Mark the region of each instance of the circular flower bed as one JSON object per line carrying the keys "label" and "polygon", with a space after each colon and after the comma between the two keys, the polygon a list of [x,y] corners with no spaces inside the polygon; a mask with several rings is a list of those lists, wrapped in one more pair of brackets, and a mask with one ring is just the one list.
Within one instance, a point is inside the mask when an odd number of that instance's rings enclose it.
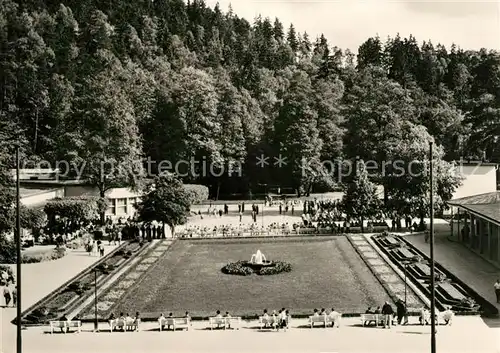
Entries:
{"label": "circular flower bed", "polygon": [[226,265],[221,269],[223,273],[233,275],[247,276],[254,273],[260,275],[273,275],[285,272],[291,272],[292,268],[291,264],[284,262],[280,261],[276,261],[266,266],[258,267],[255,266],[246,261],[239,261],[234,263],[230,263]]}

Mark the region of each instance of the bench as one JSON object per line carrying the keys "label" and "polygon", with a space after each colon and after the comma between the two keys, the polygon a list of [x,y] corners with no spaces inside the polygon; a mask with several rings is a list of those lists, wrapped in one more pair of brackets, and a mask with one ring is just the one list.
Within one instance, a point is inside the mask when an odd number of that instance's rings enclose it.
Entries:
{"label": "bench", "polygon": [[226,326],[229,328],[234,328],[238,330],[241,326],[241,317],[226,317]]}
{"label": "bench", "polygon": [[309,319],[310,327],[313,328],[315,323],[319,323],[322,324],[326,329],[327,323],[327,316],[325,315],[321,315],[317,316],[310,316]]}
{"label": "bench", "polygon": [[185,317],[182,318],[162,318],[158,319],[159,326],[159,330],[162,331],[163,327],[166,326],[168,327],[171,325],[174,331],[178,328],[184,328],[189,331],[189,326],[191,325],[190,320],[189,318]]}
{"label": "bench", "polygon": [[226,326],[226,321],[224,317],[210,317],[209,320],[210,328],[212,331],[215,324],[219,329],[222,326],[225,330]]}
{"label": "bench", "polygon": [[271,316],[265,317],[261,316],[260,318],[259,316],[259,324],[261,329],[265,328],[266,326],[270,326],[270,328],[276,328],[274,327],[278,324],[278,320],[276,316]]}
{"label": "bench", "polygon": [[109,320],[110,330],[112,333],[114,329],[119,328],[123,329],[125,331],[139,331],[140,320],[131,320],[116,319],[112,320]]}
{"label": "bench", "polygon": [[[442,312],[436,311],[436,325],[440,325],[440,321],[443,325],[447,325],[451,326],[453,319],[455,315],[453,312],[448,312],[444,311]],[[420,323],[422,325],[430,324],[431,314],[429,313],[431,312],[426,310],[425,312],[421,312],[420,317],[422,319]]]}
{"label": "bench", "polygon": [[380,325],[378,324],[383,324],[384,316],[385,315],[379,314],[362,314],[361,317],[362,326],[366,326],[368,324],[373,321],[375,322],[375,326],[377,327]]}
{"label": "bench", "polygon": [[80,333],[81,331],[81,321],[50,321],[50,325],[51,333],[52,335],[54,333],[54,329],[60,328],[65,333],[69,332],[70,327],[71,328],[76,328],[76,332]]}

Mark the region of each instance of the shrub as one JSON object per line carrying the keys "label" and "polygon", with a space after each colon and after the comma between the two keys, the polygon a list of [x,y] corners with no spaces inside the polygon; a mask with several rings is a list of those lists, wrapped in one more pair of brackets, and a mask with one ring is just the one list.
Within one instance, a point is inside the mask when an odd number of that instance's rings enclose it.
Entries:
{"label": "shrub", "polygon": [[184,187],[188,193],[191,204],[195,204],[199,203],[208,199],[209,195],[209,190],[207,186],[196,184],[185,184]]}
{"label": "shrub", "polygon": [[4,234],[0,234],[0,263],[8,264],[17,262],[16,261],[17,255],[16,244],[13,240],[6,238],[8,237]]}
{"label": "shrub", "polygon": [[59,259],[65,256],[67,250],[63,247],[56,247],[58,248],[52,250],[40,253],[28,254],[24,254],[22,257],[22,263],[28,264],[31,263],[37,263]]}
{"label": "shrub", "polygon": [[68,218],[73,221],[89,221],[99,219],[101,213],[105,211],[107,206],[105,199],[98,197],[69,197],[67,198],[59,198],[49,201],[45,206],[44,210],[49,219],[53,220],[56,216]]}
{"label": "shrub", "polygon": [[43,227],[46,221],[46,213],[39,209],[30,208],[22,206],[20,214],[22,228],[29,229],[36,232]]}
{"label": "shrub", "polygon": [[79,281],[77,281],[68,285],[67,289],[68,291],[72,291],[79,295],[83,294],[86,291],[90,290],[91,288],[90,284],[86,283],[83,283]]}
{"label": "shrub", "polygon": [[292,268],[291,264],[285,262],[279,261],[273,262],[271,266],[265,266],[258,269],[254,267],[246,261],[239,261],[234,263],[230,263],[224,266],[221,270],[223,273],[233,275],[247,276],[255,273],[259,275],[273,275],[285,272],[291,272]]}
{"label": "shrub", "polygon": [[292,268],[291,264],[285,262],[277,261],[274,266],[266,267],[261,268],[260,272],[257,274],[262,275],[272,275],[281,273],[286,272],[291,272]]}
{"label": "shrub", "polygon": [[113,265],[109,264],[101,264],[96,268],[104,274],[108,274],[112,272],[115,268]]}
{"label": "shrub", "polygon": [[222,268],[222,272],[226,274],[235,275],[245,276],[250,275],[255,272],[251,268],[245,265],[247,263],[244,261],[239,261],[234,263],[230,263],[226,265]]}

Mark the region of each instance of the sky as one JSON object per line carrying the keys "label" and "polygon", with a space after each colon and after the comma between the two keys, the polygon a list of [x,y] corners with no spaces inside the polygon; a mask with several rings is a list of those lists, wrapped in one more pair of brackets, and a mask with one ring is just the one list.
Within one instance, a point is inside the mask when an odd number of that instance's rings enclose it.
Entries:
{"label": "sky", "polygon": [[389,36],[394,37],[398,32],[402,38],[413,34],[419,43],[429,40],[434,44],[440,43],[449,48],[453,42],[461,48],[476,50],[483,48],[500,50],[500,0],[480,1],[450,1],[443,0],[425,1],[353,0],[301,0],[206,0],[207,4],[212,8],[218,2],[222,11],[226,12],[230,3],[235,14],[246,19],[251,23],[257,15],[273,19],[277,16],[287,28],[292,22],[298,32],[306,31],[313,40],[317,35],[324,33],[330,44],[357,53],[358,48],[366,39],[377,35],[384,40]]}

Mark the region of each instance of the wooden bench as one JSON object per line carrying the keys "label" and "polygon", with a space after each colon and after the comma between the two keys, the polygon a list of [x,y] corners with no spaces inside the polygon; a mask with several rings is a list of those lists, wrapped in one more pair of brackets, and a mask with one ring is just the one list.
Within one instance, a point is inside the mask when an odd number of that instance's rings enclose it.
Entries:
{"label": "wooden bench", "polygon": [[189,330],[190,324],[191,326],[190,319],[186,317],[181,317],[183,318],[162,318],[158,319],[159,326],[159,330],[162,331],[163,327],[166,326],[168,327],[171,325],[174,331],[178,328]]}
{"label": "wooden bench", "polygon": [[109,320],[110,330],[112,333],[115,328],[121,328],[125,331],[139,331],[140,320],[129,320],[116,319],[112,320]]}
{"label": "wooden bench", "polygon": [[259,324],[261,329],[265,328],[266,326],[270,326],[270,328],[275,328],[278,323],[278,320],[276,316],[271,316],[265,317],[261,316],[260,318],[259,316]]}
{"label": "wooden bench", "polygon": [[369,323],[373,321],[375,322],[375,326],[378,327],[381,322],[384,318],[384,315],[380,314],[362,314],[361,316],[361,320],[362,326],[366,326],[368,322]]}
{"label": "wooden bench", "polygon": [[229,328],[234,328],[238,330],[241,326],[241,317],[225,317],[226,323],[226,327]]}
{"label": "wooden bench", "polygon": [[217,326],[215,327],[219,328],[222,326],[225,330],[226,328],[226,318],[224,317],[210,317],[209,320],[210,328],[212,331],[214,326]]}
{"label": "wooden bench", "polygon": [[322,324],[326,329],[327,323],[327,316],[325,315],[321,315],[317,316],[310,316],[309,319],[310,327],[313,328],[315,323],[319,323]]}
{"label": "wooden bench", "polygon": [[58,329],[56,328],[62,329],[62,332],[65,333],[69,332],[70,328],[76,328],[76,332],[80,333],[81,331],[81,321],[50,321],[50,325],[51,333],[52,335],[54,333],[54,329]]}

